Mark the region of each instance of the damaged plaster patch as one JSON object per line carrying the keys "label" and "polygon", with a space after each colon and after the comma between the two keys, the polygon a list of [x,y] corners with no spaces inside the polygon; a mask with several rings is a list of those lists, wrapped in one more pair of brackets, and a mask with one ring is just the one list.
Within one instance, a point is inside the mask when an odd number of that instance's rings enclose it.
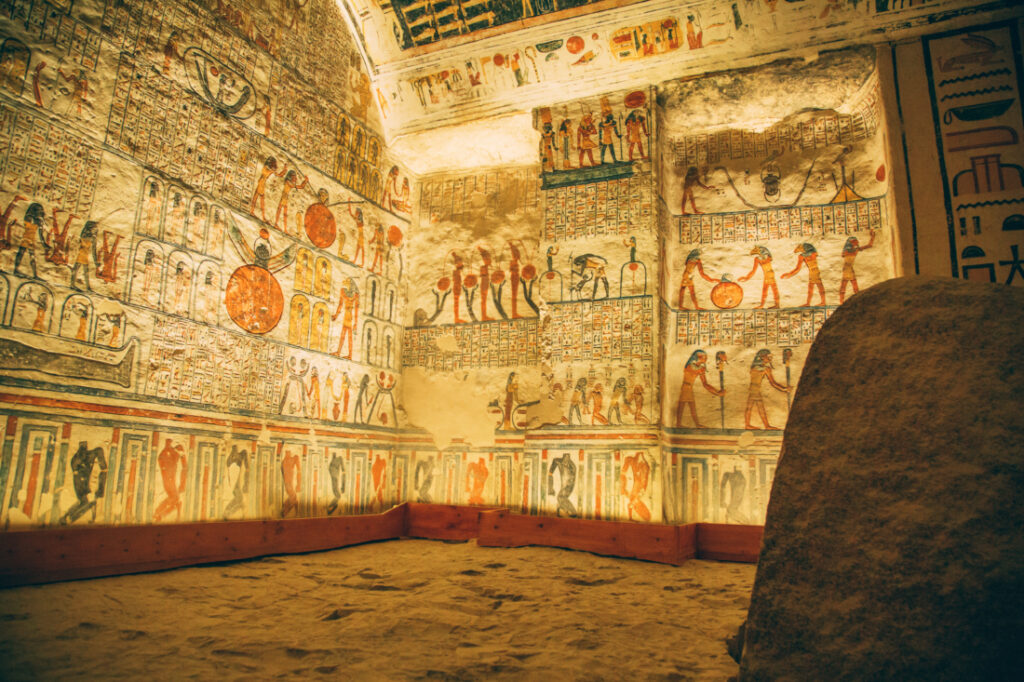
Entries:
{"label": "damaged plaster patch", "polygon": [[454,352],[458,350],[458,345],[457,341],[451,333],[438,336],[434,341],[435,346],[441,351],[446,352]]}
{"label": "damaged plaster patch", "polygon": [[457,375],[448,373],[442,374],[429,373],[420,368],[413,367],[406,369],[403,375],[403,405],[410,424],[428,431],[434,439],[435,446],[439,449],[446,448],[454,439],[461,439],[476,447],[494,446],[496,416],[489,413],[488,404],[492,398],[491,392],[485,382],[476,381],[472,374]]}

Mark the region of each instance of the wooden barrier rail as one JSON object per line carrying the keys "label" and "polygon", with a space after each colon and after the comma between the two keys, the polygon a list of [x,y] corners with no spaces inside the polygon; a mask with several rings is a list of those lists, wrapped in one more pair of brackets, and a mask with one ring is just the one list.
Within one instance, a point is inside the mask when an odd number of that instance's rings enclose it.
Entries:
{"label": "wooden barrier rail", "polygon": [[5,587],[151,571],[263,556],[329,550],[368,542],[409,537],[448,540],[477,539],[478,545],[512,547],[530,545],[552,546],[679,565],[692,558],[747,562],[757,562],[763,527],[720,524],[665,525],[518,515],[506,509],[433,504],[403,503],[381,514],[303,519],[236,521],[200,523],[58,528],[0,533],[0,587]]}

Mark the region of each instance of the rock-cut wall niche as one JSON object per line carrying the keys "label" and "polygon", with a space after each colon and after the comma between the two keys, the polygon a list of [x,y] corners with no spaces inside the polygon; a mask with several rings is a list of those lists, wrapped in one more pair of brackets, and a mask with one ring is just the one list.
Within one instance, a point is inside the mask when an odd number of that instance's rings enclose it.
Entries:
{"label": "rock-cut wall niche", "polygon": [[819,329],[840,304],[859,290],[894,276],[895,230],[889,196],[890,164],[886,155],[884,118],[872,47],[823,54],[814,61],[783,61],[754,69],[715,74],[699,79],[665,83],[659,89],[661,175],[659,189],[663,271],[658,289],[663,309],[663,388],[661,420],[669,444],[666,478],[666,517],[679,522],[763,523],[781,438],[806,354]]}

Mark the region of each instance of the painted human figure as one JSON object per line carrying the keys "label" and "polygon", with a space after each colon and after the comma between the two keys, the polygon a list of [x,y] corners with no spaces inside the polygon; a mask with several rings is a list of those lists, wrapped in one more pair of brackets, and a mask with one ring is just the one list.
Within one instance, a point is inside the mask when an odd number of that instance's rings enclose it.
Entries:
{"label": "painted human figure", "polygon": [[464,263],[460,255],[452,251],[451,256],[453,261],[452,280],[453,307],[454,319],[455,324],[466,322],[461,318],[460,311],[460,303],[462,292],[462,271],[464,267]]}
{"label": "painted human figure", "polygon": [[70,275],[70,287],[79,290],[76,280],[81,269],[86,291],[91,291],[91,285],[89,279],[89,272],[90,262],[98,264],[100,259],[97,253],[95,240],[98,225],[95,221],[87,221],[81,230],[78,240],[77,251]]}
{"label": "painted human figure", "polygon": [[739,283],[747,281],[755,274],[758,267],[762,268],[763,282],[760,302],[755,308],[763,308],[769,291],[773,293],[774,303],[768,308],[773,309],[779,307],[779,292],[772,264],[772,257],[770,252],[765,246],[754,246],[750,252],[754,257],[754,262],[751,271],[747,274],[738,278]]}
{"label": "painted human figure", "polygon": [[685,173],[683,184],[683,194],[681,206],[682,210],[682,215],[688,215],[686,208],[687,199],[689,201],[693,214],[701,214],[702,212],[698,210],[695,204],[694,193],[694,187],[698,186],[706,190],[714,190],[715,186],[706,185],[701,181],[699,172],[696,166],[690,166]]}
{"label": "painted human figure", "polygon": [[192,275],[191,271],[184,262],[179,262],[176,267],[174,277],[174,287],[173,300],[171,308],[171,312],[183,315],[187,315],[189,307],[189,295],[191,288]]}
{"label": "painted human figure", "polygon": [[609,112],[605,114],[600,126],[599,139],[601,149],[600,154],[602,164],[605,164],[605,152],[610,150],[612,163],[616,163],[615,142],[615,138],[621,140],[622,136],[618,128],[618,124],[613,113]]}
{"label": "painted human figure", "polygon": [[142,229],[142,233],[153,234],[153,221],[155,217],[159,222],[160,194],[160,188],[158,184],[154,179],[149,182],[146,201],[145,216]]}
{"label": "painted human figure", "polygon": [[[105,485],[108,471],[102,448],[98,447],[89,450],[86,441],[80,441],[78,449],[70,461],[72,480],[77,502],[60,517],[59,524],[64,525],[70,523],[74,523],[86,513],[92,510],[92,521],[96,520],[97,505],[99,501],[105,494]],[[95,478],[95,488],[92,486]]]}
{"label": "painted human figure", "polygon": [[47,332],[47,317],[50,305],[50,295],[45,291],[39,291],[38,296],[34,298],[29,290],[25,290],[19,299],[23,302],[33,304],[36,308],[36,314],[32,326],[33,331],[40,332]]}
{"label": "painted human figure", "polygon": [[651,521],[651,512],[643,500],[643,496],[647,491],[650,479],[651,467],[641,451],[624,458],[620,476],[620,494],[626,497],[629,520],[633,520],[634,514],[642,521]]}
{"label": "painted human figure", "polygon": [[703,47],[703,31],[698,18],[697,20],[693,14],[687,16],[687,20],[685,30],[689,49],[698,49]]}
{"label": "painted human figure", "polygon": [[593,155],[593,149],[597,148],[597,143],[593,138],[598,132],[593,120],[592,114],[586,113],[582,118],[577,130],[578,167],[582,168],[584,155],[589,159],[589,165],[593,167],[597,165]]}
{"label": "painted human figure", "polygon": [[628,145],[628,156],[629,160],[634,160],[634,148],[639,150],[640,158],[644,159],[648,158],[644,148],[643,144],[649,133],[646,118],[639,109],[635,109],[630,112],[625,121],[626,138]]}
{"label": "painted human figure", "polygon": [[383,267],[385,258],[384,254],[385,250],[385,232],[383,227],[379,221],[374,220],[374,232],[371,238],[371,246],[373,250],[373,259],[371,263],[370,271],[376,273],[380,274]]}
{"label": "painted human figure", "polygon": [[202,251],[204,246],[205,231],[207,211],[205,202],[200,201],[194,201],[192,208],[192,214],[186,232],[186,242],[188,247],[196,251]]}
{"label": "painted human figure", "polygon": [[681,279],[678,298],[678,305],[681,310],[686,310],[685,298],[685,294],[688,289],[695,310],[700,310],[704,309],[699,305],[695,292],[695,287],[693,277],[695,270],[704,280],[717,285],[717,281],[706,274],[703,268],[699,249],[694,249],[689,252],[685,261],[684,270]]}
{"label": "painted human figure", "polygon": [[551,272],[554,271],[554,256],[558,254],[560,248],[556,245],[550,245],[546,250],[546,256],[547,272]]}
{"label": "painted human figure", "polygon": [[377,505],[382,510],[385,504],[384,496],[386,481],[386,460],[377,454],[371,467],[371,473],[375,500],[373,504]]}
{"label": "painted human figure", "polygon": [[506,430],[514,430],[513,410],[515,405],[519,402],[518,391],[518,380],[515,372],[510,372],[506,383],[504,401],[504,408],[503,410],[504,416],[502,428]]}
{"label": "painted human figure", "polygon": [[410,200],[411,190],[408,177],[403,177],[402,184],[396,199],[392,200],[392,209],[398,212],[405,213],[409,213],[412,209]]}
{"label": "painted human figure", "polygon": [[854,294],[858,293],[859,289],[855,271],[854,270],[854,262],[858,253],[872,247],[875,236],[875,231],[871,229],[869,241],[865,246],[860,246],[859,241],[856,237],[849,237],[844,246],[842,252],[843,265],[842,272],[842,278],[839,293],[839,300],[841,305],[845,300],[845,295],[847,284],[851,284]]}
{"label": "painted human figure", "polygon": [[75,334],[76,339],[82,341],[86,340],[87,331],[89,316],[89,307],[83,302],[79,301],[69,307],[65,315],[65,320],[70,320],[71,316],[73,315],[78,317],[78,327]]}
{"label": "painted human figure", "polygon": [[281,465],[282,477],[285,497],[281,511],[281,517],[285,518],[290,512],[298,513],[298,490],[300,482],[301,471],[300,458],[289,450],[286,450]]}
{"label": "painted human figure", "polygon": [[318,369],[314,366],[311,371],[311,377],[309,386],[306,395],[309,400],[308,405],[308,417],[315,419],[321,419],[321,388],[319,378]]}
{"label": "painted human figure", "polygon": [[423,503],[429,503],[432,501],[431,494],[434,478],[434,459],[425,459],[417,462],[414,474],[414,487],[417,492],[417,501]]}
{"label": "painted human figure", "polygon": [[560,123],[557,135],[562,153],[562,170],[572,169],[570,157],[570,152],[572,140],[572,120],[567,118]]}
{"label": "painted human figure", "polygon": [[182,445],[173,445],[171,439],[167,438],[165,442],[165,446],[158,455],[157,462],[160,472],[165,498],[153,513],[153,521],[157,523],[172,511],[177,511],[176,520],[181,521],[183,503],[182,496],[184,492],[187,473],[187,462]]}
{"label": "painted human figure", "polygon": [[815,288],[819,291],[821,307],[826,305],[825,290],[823,285],[817,260],[818,254],[814,246],[809,243],[801,243],[793,251],[798,254],[797,263],[793,270],[781,275],[782,279],[787,279],[798,273],[802,266],[806,265],[808,272],[808,290],[807,299],[802,307],[810,306]]}
{"label": "painted human figure", "polygon": [[[102,313],[97,316],[98,326],[101,331],[106,327],[109,337],[106,342],[109,347],[117,347],[119,341],[122,321],[124,313]],[[99,332],[96,336],[100,336]]]}
{"label": "painted human figure", "polygon": [[573,424],[573,416],[575,413],[578,425],[583,423],[581,411],[581,406],[586,412],[588,399],[586,388],[587,388],[587,378],[581,377],[577,382],[571,395],[568,419],[569,424]]}
{"label": "painted human figure", "polygon": [[327,515],[331,515],[339,506],[341,498],[345,492],[346,486],[346,471],[343,457],[336,453],[333,454],[328,466],[333,498],[327,509]]}
{"label": "painted human figure", "polygon": [[166,223],[163,238],[165,242],[179,243],[184,235],[185,211],[185,202],[183,197],[180,192],[175,191],[171,200],[171,207]]}
{"label": "painted human figure", "polygon": [[634,423],[645,423],[649,421],[643,413],[644,399],[644,390],[642,385],[638,383],[639,384],[634,385],[632,396]]}
{"label": "painted human figure", "polygon": [[226,469],[228,485],[231,492],[232,498],[225,508],[223,514],[224,519],[229,519],[236,515],[244,516],[246,497],[249,487],[249,460],[247,450],[238,450],[237,445],[233,445],[226,462]]}
{"label": "painted human figure", "polygon": [[483,457],[479,457],[476,463],[470,463],[467,467],[466,492],[469,492],[468,504],[473,505],[482,505],[485,503],[483,497],[484,489],[489,473],[486,463]]}
{"label": "painted human figure", "polygon": [[17,202],[27,200],[25,196],[15,195],[0,216],[0,250],[4,250],[10,247],[13,241],[13,228],[19,221],[10,219],[11,214],[14,209]]}
{"label": "painted human figure", "polygon": [[358,263],[361,267],[365,267],[365,238],[363,216],[361,209],[356,208],[354,214],[350,206],[349,211],[356,223],[356,246],[352,261],[354,263]]}
{"label": "painted human figure", "polygon": [[358,324],[359,298],[358,289],[351,278],[346,278],[343,288],[339,292],[338,306],[331,320],[336,320],[342,312],[342,328],[337,349],[333,355],[340,357],[344,343],[347,337],[349,348],[348,353],[344,358],[352,359],[354,330]]}
{"label": "painted human figure", "polygon": [[[124,235],[115,235],[113,243],[109,241],[111,234],[110,230],[104,230],[103,237],[103,242],[97,251],[97,263],[96,274],[102,280],[109,283],[114,283],[117,279],[118,252],[120,243]],[[74,273],[72,273],[72,280],[74,277]]]}
{"label": "painted human figure", "polygon": [[762,421],[765,429],[778,431],[778,427],[773,426],[769,423],[761,389],[762,382],[767,379],[770,386],[783,393],[788,393],[790,389],[776,381],[773,375],[772,355],[768,349],[761,349],[756,353],[751,365],[750,374],[750,382],[747,402],[745,412],[745,429],[755,429],[751,422],[752,413],[756,410]]}
{"label": "painted human figure", "polygon": [[[621,407],[624,406],[628,409],[629,405],[629,398],[627,395],[627,383],[625,377],[620,377],[614,384],[607,414],[605,419],[605,423],[612,424],[623,424],[621,413]],[[616,416],[616,421],[611,420],[613,412]]]}
{"label": "painted human figure", "polygon": [[555,170],[554,160],[555,158],[556,134],[550,121],[545,121],[542,126],[540,146],[540,154],[543,171],[550,172]]}
{"label": "painted human figure", "polygon": [[341,386],[341,391],[339,395],[333,396],[336,400],[342,400],[340,411],[336,401],[335,408],[334,416],[336,420],[344,421],[348,421],[348,411],[350,396],[351,382],[347,372],[343,372],[340,384]]}
{"label": "painted human figure", "polygon": [[22,237],[15,255],[14,266],[14,273],[18,275],[18,269],[24,256],[28,254],[32,272],[32,278],[38,279],[38,275],[35,254],[37,239],[44,239],[43,226],[45,215],[42,205],[38,203],[31,203],[23,216]]}
{"label": "painted human figure", "polygon": [[368,374],[364,374],[359,384],[355,402],[355,406],[353,412],[353,423],[363,423],[368,421],[364,411],[369,396],[367,394],[370,382],[370,378]]}
{"label": "painted human figure", "polygon": [[265,160],[251,198],[249,208],[250,215],[256,216],[255,211],[257,202],[259,203],[261,212],[260,217],[266,223],[265,206],[265,199],[266,185],[269,178],[272,174],[278,177],[284,177],[288,167],[283,165],[279,172],[276,157],[270,156]]}
{"label": "painted human figure", "polygon": [[680,388],[679,400],[676,412],[676,427],[682,427],[684,408],[688,408],[694,428],[706,428],[699,420],[697,415],[694,388],[695,382],[699,379],[704,388],[714,396],[721,397],[725,395],[725,389],[716,389],[708,383],[706,376],[707,353],[699,348],[698,350],[693,351],[684,368],[683,382]]}
{"label": "painted human figure", "polygon": [[384,184],[381,205],[388,210],[392,210],[392,204],[398,197],[398,184],[399,171],[398,167],[393,165],[390,169]]}
{"label": "painted human figure", "polygon": [[58,74],[68,83],[71,88],[71,100],[68,106],[68,111],[73,104],[76,108],[76,115],[81,117],[83,105],[88,105],[89,84],[85,69],[79,69],[78,76],[65,74],[58,66]]}
{"label": "painted human figure", "polygon": [[154,294],[159,295],[157,290],[159,274],[160,269],[156,260],[155,252],[152,250],[147,250],[143,260],[143,276],[142,301],[148,305],[153,305],[152,298]]}
{"label": "painted human figure", "polygon": [[596,383],[590,393],[592,425],[599,424],[607,424],[607,418],[602,414],[604,397],[603,394],[603,385],[600,383]]}
{"label": "painted human figure", "polygon": [[721,505],[726,507],[725,518],[725,523],[749,523],[746,514],[741,511],[746,487],[746,478],[738,466],[734,466],[732,471],[723,473],[720,486],[720,495]]}
{"label": "painted human figure", "polygon": [[309,181],[308,175],[304,177],[300,184],[295,170],[288,170],[286,174],[282,185],[281,194],[275,215],[274,228],[279,227],[279,221],[283,214],[285,220],[284,231],[288,232],[287,226],[289,199],[291,192],[296,189],[301,189],[307,186]]}
{"label": "painted human figure", "polygon": [[[557,504],[556,516],[561,517],[564,511],[566,516],[574,518],[578,515],[571,498],[575,485],[577,468],[569,453],[565,453],[560,457],[553,459],[548,471],[548,495],[556,495]],[[557,494],[554,487],[554,476],[556,472],[560,475],[561,481]]]}
{"label": "painted human figure", "polygon": [[68,233],[72,220],[78,216],[74,214],[69,214],[62,229],[58,217],[58,210],[55,206],[52,210],[52,222],[49,232],[44,232],[44,238],[45,260],[58,265],[66,265],[68,261]]}

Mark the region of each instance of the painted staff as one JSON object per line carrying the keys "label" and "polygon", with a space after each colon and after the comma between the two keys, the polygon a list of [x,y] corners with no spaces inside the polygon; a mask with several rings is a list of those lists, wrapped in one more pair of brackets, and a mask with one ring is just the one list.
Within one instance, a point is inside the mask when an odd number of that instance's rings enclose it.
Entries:
{"label": "painted staff", "polygon": [[727,357],[726,352],[721,350],[716,353],[716,365],[719,375],[720,390],[723,392],[720,395],[721,428],[725,430],[724,399],[724,367],[727,362]]}
{"label": "painted staff", "polygon": [[790,362],[793,352],[791,348],[783,348],[783,361],[786,371],[786,384],[787,408],[787,412],[789,411],[791,404],[791,391],[789,390],[791,386],[791,373]]}

